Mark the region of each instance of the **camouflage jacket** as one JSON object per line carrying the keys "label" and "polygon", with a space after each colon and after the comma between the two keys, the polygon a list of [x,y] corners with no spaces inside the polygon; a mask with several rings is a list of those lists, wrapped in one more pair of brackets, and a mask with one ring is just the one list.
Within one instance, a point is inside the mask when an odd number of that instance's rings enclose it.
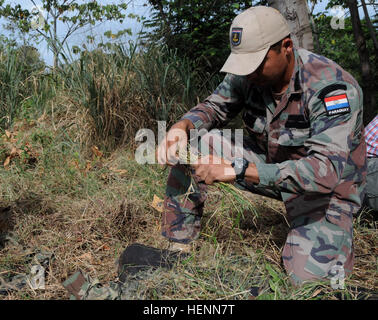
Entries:
{"label": "camouflage jacket", "polygon": [[[273,100],[270,90],[255,86],[248,82],[246,77],[227,74],[221,84],[204,102],[197,105],[182,117],[191,120],[196,129],[221,127],[243,110],[243,120],[247,130],[255,139],[260,148],[265,152],[267,159],[266,163],[257,164],[261,187],[274,188],[280,190],[284,201],[294,194],[311,194],[315,196],[327,194],[329,199],[345,200],[354,207],[360,207],[362,194],[366,178],[366,146],[363,133],[363,97],[361,88],[353,77],[334,62],[326,58],[303,49],[295,49],[295,67],[289,86],[278,105]],[[350,209],[344,208],[350,213]]]}

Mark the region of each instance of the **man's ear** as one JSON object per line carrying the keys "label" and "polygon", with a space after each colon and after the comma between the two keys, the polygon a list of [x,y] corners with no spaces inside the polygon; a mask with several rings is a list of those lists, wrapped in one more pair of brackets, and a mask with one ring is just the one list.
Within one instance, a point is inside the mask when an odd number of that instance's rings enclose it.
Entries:
{"label": "man's ear", "polygon": [[293,51],[293,42],[291,38],[285,38],[284,40],[283,38],[282,44],[282,48],[284,48],[286,54],[288,55],[292,53]]}

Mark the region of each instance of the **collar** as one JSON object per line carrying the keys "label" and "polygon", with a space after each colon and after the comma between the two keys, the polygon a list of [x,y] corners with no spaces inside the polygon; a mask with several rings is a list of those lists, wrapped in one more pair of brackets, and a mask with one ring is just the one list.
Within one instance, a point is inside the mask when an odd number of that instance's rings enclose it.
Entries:
{"label": "collar", "polygon": [[[300,57],[298,50],[295,48],[293,48],[295,62],[294,63],[294,67],[292,75],[290,80],[289,85],[282,97],[280,102],[284,101],[283,105],[279,104],[278,112],[285,106],[291,95],[299,95],[303,93],[303,89],[301,85],[300,71],[303,67],[303,63]],[[273,114],[277,113],[276,107],[271,94],[270,88],[264,88],[257,86],[255,87],[262,96],[265,103],[267,107],[270,111]]]}
{"label": "collar", "polygon": [[[284,91],[283,97],[285,96],[289,99],[290,96],[294,94],[301,94],[303,93],[303,89],[301,85],[300,72],[300,71],[303,67],[303,63],[296,48],[293,48],[295,62],[294,63],[294,67],[293,71],[288,87],[285,92]],[[270,96],[270,88],[259,88],[259,91],[267,96]]]}
{"label": "collar", "polygon": [[303,66],[303,63],[296,48],[293,48],[295,62],[293,72],[286,93],[288,97],[292,95],[293,94],[300,94],[304,91],[303,90],[301,86],[300,75],[300,71]]}
{"label": "collar", "polygon": [[[295,59],[293,72],[287,89],[285,93],[282,97],[280,103],[274,109],[270,107],[273,102],[268,105],[268,107],[273,113],[273,118],[277,116],[282,110],[286,108],[287,105],[290,100],[291,96],[296,95],[302,95],[303,91],[301,84],[300,74],[302,73],[300,71],[303,67],[303,63],[299,55],[298,51],[294,48],[294,59]],[[268,102],[270,101],[265,101]]]}

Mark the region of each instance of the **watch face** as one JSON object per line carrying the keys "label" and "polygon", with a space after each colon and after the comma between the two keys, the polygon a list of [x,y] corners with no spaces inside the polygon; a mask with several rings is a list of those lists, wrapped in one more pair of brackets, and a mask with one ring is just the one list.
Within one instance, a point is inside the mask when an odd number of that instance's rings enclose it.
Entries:
{"label": "watch face", "polygon": [[243,167],[244,161],[242,158],[235,158],[234,161],[234,167],[240,169]]}
{"label": "watch face", "polygon": [[236,174],[236,180],[243,180],[246,169],[248,166],[248,161],[242,158],[235,158],[233,162],[233,166]]}

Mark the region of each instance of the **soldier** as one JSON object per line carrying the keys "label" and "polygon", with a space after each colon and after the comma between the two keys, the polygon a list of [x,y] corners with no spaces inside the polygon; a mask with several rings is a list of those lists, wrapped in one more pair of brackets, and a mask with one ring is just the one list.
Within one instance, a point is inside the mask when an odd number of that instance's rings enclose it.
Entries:
{"label": "soldier", "polygon": [[366,190],[364,204],[365,205],[374,210],[377,215],[378,211],[378,115],[376,115],[374,119],[366,126],[365,131],[365,138],[367,146],[367,167]]}
{"label": "soldier", "polygon": [[[350,275],[353,265],[353,229],[352,218],[361,206],[366,177],[366,146],[363,133],[362,91],[357,82],[351,75],[334,62],[322,56],[293,46],[288,25],[283,16],[273,8],[259,6],[246,9],[233,20],[230,30],[231,53],[221,71],[227,73],[223,81],[211,95],[184,115],[170,130],[157,150],[158,162],[172,165],[168,179],[162,219],[162,233],[171,243],[171,249],[186,251],[190,242],[198,238],[207,185],[217,181],[233,183],[243,189],[282,200],[286,208],[290,229],[282,254],[284,266],[293,283],[299,285],[308,280],[332,278],[336,273]],[[185,145],[191,129],[208,129],[220,128],[242,111],[246,129],[250,135],[241,142],[234,138],[228,139],[218,130],[213,130],[201,137],[201,146],[209,144],[209,151],[188,171],[186,166],[177,162],[176,147]],[[184,196],[191,187],[189,196]]]}

